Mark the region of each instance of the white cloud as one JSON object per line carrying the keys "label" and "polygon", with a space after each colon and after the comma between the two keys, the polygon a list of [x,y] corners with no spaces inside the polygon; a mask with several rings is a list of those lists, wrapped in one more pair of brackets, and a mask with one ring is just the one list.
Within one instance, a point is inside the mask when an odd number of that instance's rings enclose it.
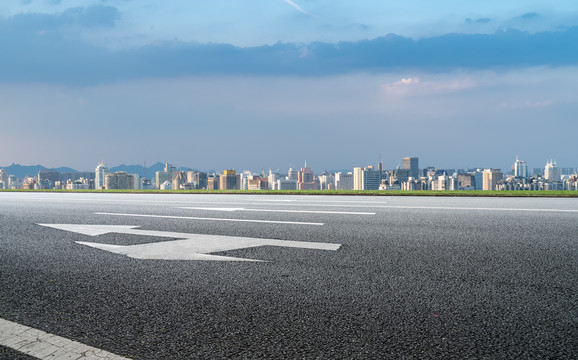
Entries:
{"label": "white cloud", "polygon": [[552,106],[555,103],[551,100],[544,100],[542,101],[536,101],[514,102],[503,102],[497,107],[500,109],[528,109],[543,108]]}
{"label": "white cloud", "polygon": [[421,79],[417,77],[412,77],[410,78],[402,78],[401,80],[391,83],[382,85],[381,88],[387,95],[401,96],[412,95],[426,95],[438,93],[448,93],[468,89],[477,86],[476,82],[468,78],[464,78],[441,80],[421,81]]}

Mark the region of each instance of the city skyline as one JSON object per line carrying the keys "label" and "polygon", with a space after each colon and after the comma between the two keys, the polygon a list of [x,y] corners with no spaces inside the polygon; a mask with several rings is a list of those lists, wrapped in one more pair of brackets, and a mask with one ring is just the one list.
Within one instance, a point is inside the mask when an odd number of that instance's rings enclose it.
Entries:
{"label": "city skyline", "polygon": [[[556,158],[547,158],[543,163],[535,166],[516,155],[515,159],[511,161],[510,165],[501,167],[490,164],[487,166],[437,166],[430,164],[424,164],[420,156],[410,157],[401,157],[397,162],[393,161],[394,165],[388,166],[380,155],[374,162],[370,161],[366,163],[356,163],[350,167],[345,166],[333,168],[329,168],[321,166],[309,166],[306,159],[301,163],[292,162],[286,166],[277,166],[244,168],[231,166],[202,168],[185,164],[177,164],[173,162],[159,161],[152,163],[147,162],[139,163],[120,163],[110,162],[103,159],[97,162],[96,169],[101,162],[109,168],[140,168],[147,171],[151,170],[153,172],[149,178],[154,175],[155,168],[164,167],[168,164],[180,170],[189,170],[218,173],[232,169],[239,171],[250,171],[254,173],[258,173],[264,171],[278,171],[282,173],[287,170],[292,169],[299,169],[303,167],[311,168],[316,173],[333,172],[349,170],[361,166],[378,166],[382,164],[384,170],[392,170],[398,167],[403,169],[406,164],[404,163],[405,159],[420,159],[420,164],[419,169],[431,168],[442,169],[478,169],[491,168],[500,169],[507,173],[516,174],[515,166],[520,162],[523,163],[528,174],[531,174],[534,169],[543,169],[550,163],[555,163],[558,167],[574,169],[578,170],[578,166],[573,166],[570,164],[560,164]],[[64,172],[95,172],[94,165],[90,167],[77,169],[66,165],[51,167],[39,163],[32,165],[19,164],[14,162],[10,165],[0,165],[0,169],[8,168],[12,166],[16,166],[26,168],[39,168]]]}
{"label": "city skyline", "polygon": [[373,163],[380,152],[388,167],[394,167],[400,158],[414,152],[424,164],[439,167],[507,167],[516,154],[532,165],[551,158],[573,167],[577,166],[573,145],[578,131],[575,85],[578,81],[578,50],[575,45],[578,29],[578,5],[571,0],[545,6],[541,1],[488,2],[473,4],[447,0],[434,5],[415,2],[393,3],[384,2],[274,1],[204,3],[173,0],[159,3],[148,0],[136,3],[118,0],[85,2],[36,0],[8,2],[0,11],[1,42],[4,55],[0,60],[0,164],[44,164],[50,168],[65,165],[85,171],[100,159],[115,159],[118,164],[167,161],[203,169],[245,168],[254,169],[284,166],[307,159],[313,168],[338,169]]}

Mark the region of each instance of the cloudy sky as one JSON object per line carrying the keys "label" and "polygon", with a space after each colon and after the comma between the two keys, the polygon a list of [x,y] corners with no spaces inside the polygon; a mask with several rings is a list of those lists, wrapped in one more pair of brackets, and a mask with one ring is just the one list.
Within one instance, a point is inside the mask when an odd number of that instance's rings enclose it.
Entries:
{"label": "cloudy sky", "polygon": [[0,12],[0,166],[41,164],[50,167],[68,166],[81,170],[92,170],[102,158],[110,165],[163,162],[206,170],[231,168],[255,170],[299,166],[305,161],[317,171],[375,164],[380,153],[386,168],[394,168],[403,156],[419,156],[421,165],[444,168],[497,167],[508,170],[517,155],[532,167],[543,167],[551,157],[564,167],[578,167],[578,3],[574,0],[543,1],[527,0],[469,2],[454,0],[432,2],[377,0],[356,1],[334,0],[138,0],[4,0]]}

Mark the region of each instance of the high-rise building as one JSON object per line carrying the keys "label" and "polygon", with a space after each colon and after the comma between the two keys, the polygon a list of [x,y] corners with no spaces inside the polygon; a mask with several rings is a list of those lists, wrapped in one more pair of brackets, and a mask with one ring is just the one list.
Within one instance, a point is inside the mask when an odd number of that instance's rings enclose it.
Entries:
{"label": "high-rise building", "polygon": [[358,167],[354,168],[353,175],[353,190],[378,190],[381,182],[381,179],[384,178],[384,171],[376,171],[373,166],[369,166],[364,168]]}
{"label": "high-rise building", "polygon": [[311,169],[307,167],[303,167],[298,173],[298,189],[301,190],[316,190],[317,188],[317,184],[315,181],[314,173]]}
{"label": "high-rise building", "polygon": [[215,175],[215,176],[211,176],[207,178],[207,189],[210,190],[219,190],[220,175]]}
{"label": "high-rise building", "polygon": [[109,169],[108,168],[104,162],[99,162],[99,163],[95,170],[95,189],[104,189],[105,187],[105,175],[109,173]]}
{"label": "high-rise building", "polygon": [[514,176],[520,178],[524,179],[529,177],[528,170],[528,166],[527,162],[518,159],[516,155],[516,160],[513,167],[514,169]]}
{"label": "high-rise building", "polygon": [[173,173],[172,184],[172,189],[174,190],[178,190],[184,188],[184,187],[187,182],[187,176],[185,172],[183,171],[176,171]]}
{"label": "high-rise building", "polygon": [[298,171],[293,169],[294,168],[290,168],[288,172],[287,180],[293,180],[297,181],[298,179]]}
{"label": "high-rise building", "polygon": [[104,189],[134,189],[134,185],[135,181],[133,175],[122,171],[118,171],[120,172],[108,173],[105,176],[105,180]]}
{"label": "high-rise building", "polygon": [[10,187],[9,180],[9,176],[5,169],[0,169],[0,188],[3,189],[9,189]]}
{"label": "high-rise building", "polygon": [[545,167],[544,174],[544,178],[548,181],[552,182],[556,181],[560,181],[560,174],[559,170],[555,161],[550,160],[546,165]]}
{"label": "high-rise building", "polygon": [[483,173],[483,189],[484,191],[489,190],[496,190],[496,186],[499,182],[503,180],[503,174],[500,169],[485,169]]}
{"label": "high-rise building", "polygon": [[177,170],[174,166],[168,163],[165,163],[164,171],[157,171],[155,175],[155,184],[157,189],[160,189],[160,185],[164,183],[166,181],[170,182],[172,185],[172,182],[174,174]]}
{"label": "high-rise building", "polygon": [[335,189],[338,190],[353,190],[354,186],[353,178],[353,174],[354,173],[350,172],[346,174],[341,172],[337,172],[335,175]]}
{"label": "high-rise building", "polygon": [[205,172],[193,171],[188,171],[187,174],[187,182],[191,184],[194,189],[203,189],[207,188],[207,175]]}
{"label": "high-rise building", "polygon": [[221,176],[220,175],[219,188],[222,190],[238,190],[240,187],[240,179],[238,175],[236,174],[235,170],[225,170]]}
{"label": "high-rise building", "polygon": [[273,172],[270,168],[268,177],[267,179],[268,183],[268,187],[269,189],[273,189],[279,178],[279,174],[277,172]]}
{"label": "high-rise building", "polygon": [[402,160],[402,169],[406,170],[410,170],[408,172],[408,176],[413,178],[416,179],[419,177],[419,162],[418,157],[403,157]]}

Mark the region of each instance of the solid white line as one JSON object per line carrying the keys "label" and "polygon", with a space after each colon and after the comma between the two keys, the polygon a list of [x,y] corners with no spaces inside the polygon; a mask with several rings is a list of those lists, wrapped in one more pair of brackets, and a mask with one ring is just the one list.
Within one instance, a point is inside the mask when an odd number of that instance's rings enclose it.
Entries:
{"label": "solid white line", "polygon": [[358,215],[375,215],[375,212],[351,212],[333,211],[295,210],[268,209],[259,209],[237,208],[222,208],[200,207],[178,207],[181,209],[199,210],[220,211],[225,211],[229,212],[240,211],[265,212],[272,212],[295,213],[303,213],[326,214],[335,214]]}
{"label": "solid white line", "polygon": [[517,211],[540,212],[578,212],[578,210],[572,209],[542,209],[520,208],[477,208],[455,207],[435,207],[413,206],[387,206],[383,208],[402,209],[422,209],[445,210],[466,210],[489,211]]}
{"label": "solid white line", "polygon": [[200,220],[216,221],[239,222],[269,223],[282,224],[307,225],[321,226],[325,223],[302,222],[282,221],[263,220],[243,219],[214,218],[194,217],[176,216],[160,215],[138,214],[112,213],[101,212],[97,212],[94,214],[101,215],[123,216],[136,217],[166,218],[173,219]]}
{"label": "solid white line", "polygon": [[88,359],[90,358],[108,360],[119,360],[128,359],[103,350],[39,330],[0,318],[0,345],[13,349],[39,359]]}

